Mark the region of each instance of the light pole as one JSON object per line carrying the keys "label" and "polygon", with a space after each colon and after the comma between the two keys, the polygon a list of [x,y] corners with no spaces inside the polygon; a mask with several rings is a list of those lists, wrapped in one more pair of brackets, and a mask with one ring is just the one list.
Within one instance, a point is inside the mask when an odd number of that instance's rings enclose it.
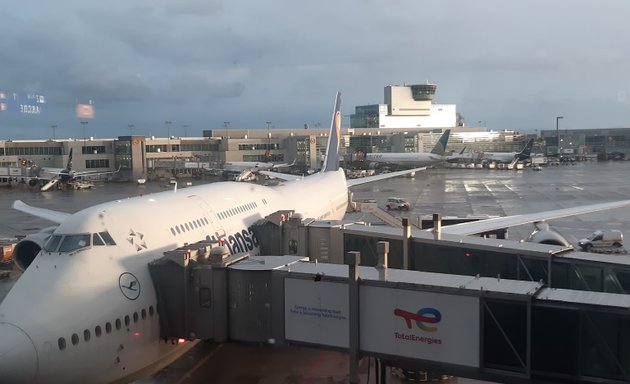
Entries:
{"label": "light pole", "polygon": [[267,160],[269,160],[271,158],[271,154],[270,152],[271,148],[270,137],[270,126],[272,122],[270,121],[268,121],[266,122],[267,126],[268,145],[268,147],[266,153]]}
{"label": "light pole", "polygon": [[130,136],[132,136],[132,134],[134,126],[133,124],[128,124],[128,125]]}
{"label": "light pole", "polygon": [[169,152],[171,151],[170,144],[170,126],[172,123],[171,121],[167,120],[166,119],[165,124],[167,128],[167,152]]}
{"label": "light pole", "polygon": [[80,124],[82,125],[83,137],[83,144],[84,148],[86,144],[86,132],[85,134],[87,123],[88,125],[88,121],[81,121]]}
{"label": "light pole", "polygon": [[228,136],[228,128],[230,124],[230,122],[228,121],[224,121],[226,122],[223,122],[225,129],[225,134],[226,132],[225,137],[227,140]]}
{"label": "light pole", "polygon": [[53,140],[57,139],[56,138],[55,133],[57,126],[58,125],[51,125],[50,127],[52,128],[53,134]]}
{"label": "light pole", "polygon": [[557,147],[557,156],[559,157],[561,152],[560,145],[559,126],[559,120],[564,118],[562,117],[564,116],[557,116],[556,119],[556,129]]}
{"label": "light pole", "polygon": [[184,125],[182,126],[184,130],[184,137],[187,137],[187,131],[188,125]]}

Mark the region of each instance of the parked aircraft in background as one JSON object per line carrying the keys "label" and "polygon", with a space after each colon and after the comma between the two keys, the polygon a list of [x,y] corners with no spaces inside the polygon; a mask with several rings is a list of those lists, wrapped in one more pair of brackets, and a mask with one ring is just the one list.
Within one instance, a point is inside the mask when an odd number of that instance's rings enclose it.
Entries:
{"label": "parked aircraft in background", "polygon": [[30,179],[29,183],[33,185],[42,180],[46,181],[44,185],[41,187],[41,191],[47,191],[56,186],[61,188],[78,189],[82,189],[92,184],[87,179],[93,177],[117,173],[119,171],[84,171],[78,172],[72,170],[73,151],[71,147],[69,154],[68,162],[65,168],[41,168],[39,171],[39,177]]}
{"label": "parked aircraft in background", "polygon": [[450,133],[450,129],[446,129],[434,147],[431,152],[420,152],[384,153],[369,153],[365,154],[365,160],[374,165],[401,167],[417,167],[430,166],[449,159],[445,152]]}
{"label": "parked aircraft in background", "polygon": [[509,163],[526,160],[530,158],[531,154],[531,150],[533,145],[533,139],[530,139],[526,144],[524,148],[519,152],[482,152],[480,158],[483,161],[494,162]]}
{"label": "parked aircraft in background", "polygon": [[212,171],[225,175],[230,174],[234,176],[233,181],[250,181],[255,175],[257,173],[264,170],[280,170],[284,168],[289,168],[295,165],[295,160],[291,163],[256,162],[250,161],[235,161],[231,162],[226,162],[219,168],[213,168]]}

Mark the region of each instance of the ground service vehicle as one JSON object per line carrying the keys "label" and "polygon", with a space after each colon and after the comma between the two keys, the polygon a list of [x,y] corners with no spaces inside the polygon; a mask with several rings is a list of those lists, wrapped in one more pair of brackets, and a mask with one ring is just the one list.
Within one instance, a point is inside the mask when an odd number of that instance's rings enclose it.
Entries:
{"label": "ground service vehicle", "polygon": [[623,235],[621,231],[617,230],[597,230],[587,237],[579,241],[578,244],[582,249],[586,251],[602,249],[620,249],[623,245]]}
{"label": "ground service vehicle", "polygon": [[407,212],[410,208],[410,203],[405,200],[401,198],[395,197],[389,197],[386,206],[388,211],[389,210],[407,210]]}

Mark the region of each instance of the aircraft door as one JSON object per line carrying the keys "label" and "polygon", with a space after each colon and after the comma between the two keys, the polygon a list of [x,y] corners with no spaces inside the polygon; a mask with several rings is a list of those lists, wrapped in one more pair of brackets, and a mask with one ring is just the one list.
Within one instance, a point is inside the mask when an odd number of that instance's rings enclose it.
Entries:
{"label": "aircraft door", "polygon": [[197,202],[203,214],[203,217],[207,219],[209,223],[209,228],[206,234],[211,237],[214,236],[218,239],[226,236],[226,232],[225,230],[217,219],[215,214],[211,207],[202,198],[197,195],[192,195],[188,197]]}

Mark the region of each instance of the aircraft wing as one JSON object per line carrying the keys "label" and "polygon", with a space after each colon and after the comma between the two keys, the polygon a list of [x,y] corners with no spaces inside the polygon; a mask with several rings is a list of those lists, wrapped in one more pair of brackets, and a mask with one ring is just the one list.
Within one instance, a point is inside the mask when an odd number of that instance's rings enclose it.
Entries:
{"label": "aircraft wing", "polygon": [[55,211],[43,208],[34,207],[27,204],[20,200],[13,201],[12,207],[17,210],[25,213],[57,223],[62,223],[70,214],[65,212]]}
{"label": "aircraft wing", "polygon": [[72,175],[73,178],[77,178],[88,177],[97,176],[101,175],[114,174],[120,171],[120,166],[117,170],[113,171],[89,171],[73,172]]}
{"label": "aircraft wing", "polygon": [[394,172],[378,174],[379,175],[370,176],[354,179],[347,180],[347,186],[350,187],[380,180],[382,180],[394,177],[406,175],[415,172],[422,171],[427,169],[427,167],[421,167],[412,169]]}
{"label": "aircraft wing", "polygon": [[288,174],[270,171],[264,170],[260,170],[262,171],[258,171],[258,173],[272,177],[287,181],[294,181],[302,179],[304,176],[300,175]]}
{"label": "aircraft wing", "polygon": [[584,214],[630,206],[630,200],[623,200],[621,201],[602,203],[570,208],[517,215],[493,218],[485,220],[456,224],[442,227],[442,233],[461,235],[472,235],[494,230],[525,224]]}

